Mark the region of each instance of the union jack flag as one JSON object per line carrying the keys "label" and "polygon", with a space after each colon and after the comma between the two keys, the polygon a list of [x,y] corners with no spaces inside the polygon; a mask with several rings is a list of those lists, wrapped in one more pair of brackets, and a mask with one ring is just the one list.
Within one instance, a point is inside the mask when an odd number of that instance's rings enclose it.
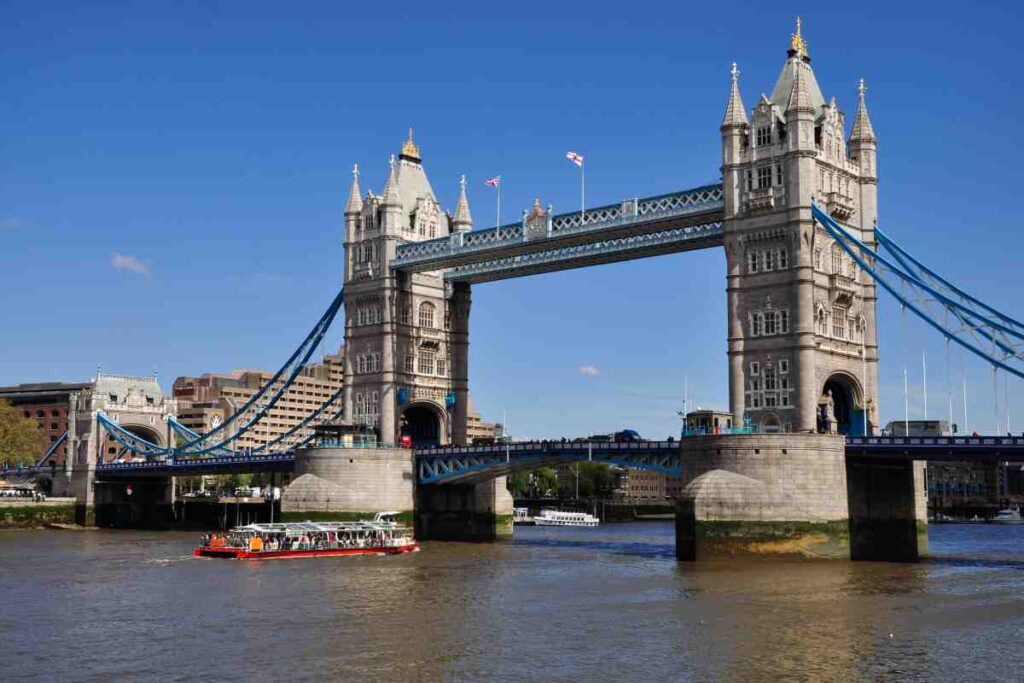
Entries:
{"label": "union jack flag", "polygon": [[582,155],[574,151],[570,151],[566,153],[566,158],[581,168],[583,166],[584,158]]}
{"label": "union jack flag", "polygon": [[500,184],[500,176],[496,176],[489,179],[485,180],[485,185],[492,187],[498,187]]}

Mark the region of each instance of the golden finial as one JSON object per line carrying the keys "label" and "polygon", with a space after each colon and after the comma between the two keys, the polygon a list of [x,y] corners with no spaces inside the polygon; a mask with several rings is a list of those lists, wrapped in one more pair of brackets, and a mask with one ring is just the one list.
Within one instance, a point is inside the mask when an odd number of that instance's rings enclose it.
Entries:
{"label": "golden finial", "polygon": [[796,32],[791,37],[791,50],[801,57],[806,57],[808,54],[808,47],[807,43],[802,36],[802,22],[799,16],[796,19]]}
{"label": "golden finial", "polygon": [[408,139],[404,144],[401,151],[400,157],[419,162],[421,160],[419,147],[413,142],[413,128],[410,126]]}

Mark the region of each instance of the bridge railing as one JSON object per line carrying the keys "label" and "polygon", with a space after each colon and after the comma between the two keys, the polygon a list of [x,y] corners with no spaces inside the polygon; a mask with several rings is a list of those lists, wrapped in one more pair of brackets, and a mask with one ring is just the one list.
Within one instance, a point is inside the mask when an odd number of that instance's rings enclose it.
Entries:
{"label": "bridge railing", "polygon": [[[723,200],[722,185],[709,185],[692,189],[639,199],[627,199],[618,204],[596,207],[582,212],[572,212],[550,217],[547,239],[600,230],[635,223],[643,223],[721,207]],[[399,245],[396,250],[396,257],[391,263],[392,268],[408,267],[457,255],[519,244],[528,239],[522,222],[489,229],[454,234],[436,239]]]}
{"label": "bridge railing", "polygon": [[1000,436],[871,436],[867,437],[846,437],[847,445],[858,446],[908,446],[935,446],[939,447],[948,446],[980,447],[993,446],[1009,446],[1024,447],[1024,437]]}

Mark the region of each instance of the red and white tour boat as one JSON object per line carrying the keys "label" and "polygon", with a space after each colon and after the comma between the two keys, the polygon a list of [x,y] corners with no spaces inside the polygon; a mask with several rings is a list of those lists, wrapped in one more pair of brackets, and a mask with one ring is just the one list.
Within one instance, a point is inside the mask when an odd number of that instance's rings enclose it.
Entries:
{"label": "red and white tour boat", "polygon": [[410,529],[396,523],[393,513],[380,513],[371,521],[343,522],[309,522],[254,524],[237,527],[225,533],[215,533],[205,536],[201,545],[192,552],[195,557],[259,560],[310,557],[325,557],[359,555],[391,555],[415,552],[420,549]]}

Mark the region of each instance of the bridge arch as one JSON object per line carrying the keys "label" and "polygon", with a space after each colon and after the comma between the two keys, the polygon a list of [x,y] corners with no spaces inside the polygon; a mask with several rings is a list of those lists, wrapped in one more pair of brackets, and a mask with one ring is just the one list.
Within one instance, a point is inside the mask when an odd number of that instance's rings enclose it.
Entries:
{"label": "bridge arch", "polygon": [[431,401],[414,401],[404,406],[401,415],[401,434],[412,438],[414,447],[427,448],[448,444],[448,422],[446,411],[437,404]]}
{"label": "bridge arch", "polygon": [[[856,436],[863,435],[863,412],[864,406],[862,385],[854,376],[844,372],[834,372],[828,376],[822,386],[819,407],[819,420],[823,429],[828,429],[829,425],[824,424],[831,410],[835,424],[830,427],[840,434]],[[831,397],[831,409],[828,404]]]}

